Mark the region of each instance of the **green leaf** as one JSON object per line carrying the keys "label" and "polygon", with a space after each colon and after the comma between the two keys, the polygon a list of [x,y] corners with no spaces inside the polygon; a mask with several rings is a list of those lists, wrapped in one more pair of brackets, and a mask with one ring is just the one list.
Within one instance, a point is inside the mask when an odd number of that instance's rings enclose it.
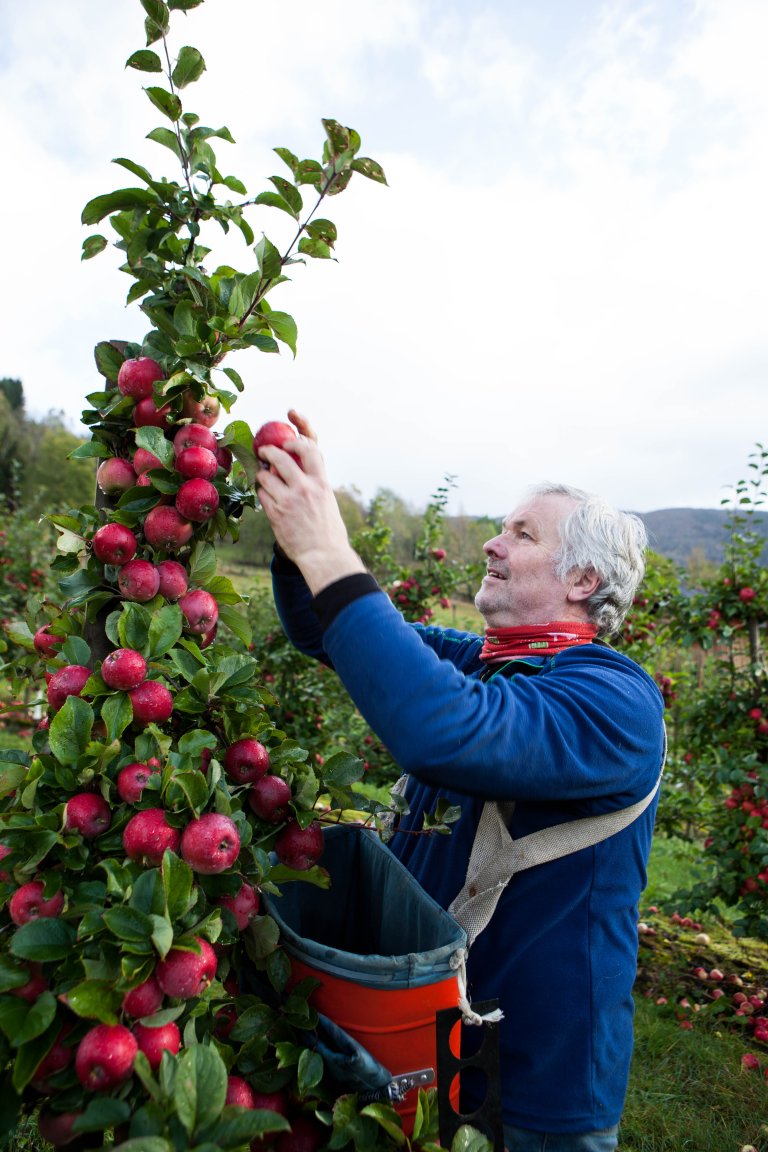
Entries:
{"label": "green leaf", "polygon": [[152,103],[157,108],[172,121],[175,122],[180,118],[182,110],[182,105],[178,96],[162,88],[153,86],[143,89]]}
{"label": "green leaf", "polygon": [[53,754],[62,765],[74,765],[83,754],[91,737],[91,733],[94,721],[94,713],[92,708],[85,700],[75,696],[68,696],[63,706],[56,714],[51,722],[49,733],[49,743]]}
{"label": "green leaf", "polygon": [[228,302],[228,311],[231,316],[242,317],[252,306],[261,288],[264,277],[260,270],[239,278],[233,289]]}
{"label": "green leaf", "polygon": [[275,192],[265,191],[254,198],[254,203],[261,206],[267,206],[279,209],[290,215],[292,219],[298,219],[296,212],[292,209],[291,205],[281,196]]}
{"label": "green leaf", "polygon": [[181,610],[177,604],[167,604],[157,611],[152,613],[147,640],[147,658],[156,659],[167,652],[176,644],[182,633],[183,618]]}
{"label": "green leaf", "polygon": [[299,163],[298,158],[288,149],[280,147],[277,147],[273,149],[277,155],[284,161],[291,171],[295,174]]}
{"label": "green leaf", "polygon": [[142,6],[149,19],[160,27],[163,32],[167,32],[170,22],[170,17],[169,10],[163,0],[140,0]]}
{"label": "green leaf", "polygon": [[305,226],[305,230],[311,238],[323,240],[332,248],[337,240],[337,230],[335,225],[332,221],[325,219],[318,219],[311,222]]}
{"label": "green leaf", "polygon": [[171,130],[165,127],[161,126],[154,129],[147,134],[146,138],[162,145],[170,149],[180,161],[181,158],[181,151],[177,135]]}
{"label": "green leaf", "polygon": [[300,1095],[305,1095],[320,1083],[323,1075],[323,1059],[318,1053],[309,1049],[304,1049],[299,1059],[297,1073],[297,1080]]}
{"label": "green leaf", "polygon": [[172,80],[176,87],[181,89],[200,78],[206,68],[203,57],[196,48],[185,46],[180,49],[177,62],[172,72]]}
{"label": "green leaf", "polygon": [[97,440],[92,440],[78,445],[73,451],[68,454],[67,459],[86,459],[103,458],[109,455],[109,449],[105,444]]}
{"label": "green leaf", "polygon": [[169,9],[174,10],[188,11],[194,9],[204,2],[204,0],[167,0]]}
{"label": "green leaf", "polygon": [[251,922],[247,937],[248,951],[253,958],[261,960],[265,959],[279,946],[279,929],[277,924],[270,916],[257,916]]}
{"label": "green leaf", "polygon": [[143,72],[163,72],[163,66],[159,55],[153,51],[145,49],[134,52],[126,62],[125,67],[130,67]]}
{"label": "green leaf", "polygon": [[217,564],[215,548],[210,543],[204,542],[196,542],[190,555],[189,566],[190,583],[196,585],[206,585],[215,575]]}
{"label": "green leaf", "polygon": [[154,927],[152,917],[135,908],[128,906],[118,906],[104,911],[103,920],[108,930],[120,940],[131,942],[144,941],[151,938]]}
{"label": "green leaf", "polygon": [[104,701],[101,711],[101,718],[106,726],[108,742],[118,740],[133,719],[133,709],[130,699],[126,693],[122,692],[113,693]]}
{"label": "green leaf", "polygon": [[331,150],[332,156],[338,156],[347,151],[350,145],[350,130],[344,127],[336,121],[332,119],[323,119],[322,121]]}
{"label": "green leaf", "polygon": [[340,751],[331,756],[325,763],[322,770],[323,778],[327,784],[342,788],[358,781],[364,776],[364,768],[362,760],[346,752]]}
{"label": "green leaf", "polygon": [[85,1110],[77,1119],[72,1130],[78,1133],[102,1131],[107,1128],[112,1128],[128,1121],[131,1115],[131,1106],[125,1101],[118,1100],[102,1097],[89,1101]]}
{"label": "green leaf", "polygon": [[76,941],[76,930],[67,922],[57,918],[44,917],[30,921],[16,930],[9,943],[10,952],[21,959],[39,962],[62,960],[70,956]]}
{"label": "green leaf", "polygon": [[83,242],[81,258],[82,261],[93,258],[107,247],[109,241],[102,235],[98,234],[86,238]]}
{"label": "green leaf", "polygon": [[155,427],[142,427],[136,431],[136,445],[151,452],[160,459],[164,467],[173,470],[175,457],[173,445],[165,436],[162,429]]}
{"label": "green leaf", "polygon": [[[140,1136],[120,1143],[117,1147],[120,1152],[174,1152],[174,1145],[168,1140],[159,1136]],[[173,7],[173,0],[168,0]]]}
{"label": "green leaf", "polygon": [[234,368],[226,367],[221,370],[227,376],[237,389],[240,392],[244,391],[245,386],[241,376],[239,374]]}
{"label": "green leaf", "polygon": [[152,941],[155,948],[161,958],[165,958],[173,945],[174,936],[173,927],[169,920],[164,917],[153,914],[151,918],[153,922]]}
{"label": "green leaf", "polygon": [[98,196],[89,201],[84,208],[81,215],[81,222],[85,225],[95,224],[111,213],[137,207],[149,208],[158,204],[157,196],[148,190],[141,188],[126,188]]}
{"label": "green leaf", "polygon": [[375,161],[366,157],[359,157],[352,161],[351,168],[367,178],[373,180],[382,184],[387,185],[387,181],[382,167]]}
{"label": "green leaf", "polygon": [[270,242],[266,236],[262,236],[254,248],[258,266],[263,278],[272,279],[280,275],[282,268],[282,260],[279,250]]}
{"label": "green leaf", "polygon": [[56,1014],[56,999],[51,992],[46,990],[39,995],[33,1005],[16,997],[11,1000],[0,1000],[0,1027],[10,1041],[12,1046],[17,1048],[43,1034],[51,1024]]}
{"label": "green leaf", "polygon": [[383,1104],[370,1104],[360,1110],[360,1114],[374,1119],[398,1146],[402,1146],[406,1140],[402,1127],[402,1123],[397,1113],[391,1106]]}
{"label": "green leaf", "polygon": [[146,650],[152,617],[152,613],[138,603],[124,604],[122,615],[118,626],[118,630],[122,646],[142,652]]}
{"label": "green leaf", "polygon": [[182,918],[188,911],[193,899],[192,895],[194,879],[191,868],[181,858],[166,850],[161,866],[162,881],[168,917],[172,922]]}
{"label": "green leaf", "polygon": [[85,640],[81,637],[75,636],[69,636],[61,649],[61,654],[69,664],[87,665],[91,658],[91,651],[89,646]]}
{"label": "green leaf", "polygon": [[316,186],[320,185],[323,179],[323,173],[322,166],[316,161],[308,159],[300,162],[295,173],[296,184],[308,183]]}
{"label": "green leaf", "polygon": [[219,604],[219,621],[231,631],[244,645],[249,646],[253,640],[252,628],[246,616],[235,607],[227,604]]}
{"label": "green leaf", "polygon": [[309,256],[316,259],[330,259],[332,256],[332,251],[326,242],[318,239],[307,238],[303,238],[299,241],[298,250],[301,254]]}
{"label": "green leaf", "polygon": [[114,344],[107,341],[101,341],[95,346],[94,355],[99,372],[111,382],[116,383],[118,374],[125,357]]}
{"label": "green leaf", "polygon": [[221,1056],[215,1048],[198,1045],[183,1051],[178,1061],[173,1093],[173,1099],[180,1122],[190,1135],[197,1129],[215,1121],[219,1116],[225,1104],[227,1087],[227,1070]]}
{"label": "green leaf", "polygon": [[266,320],[277,339],[288,346],[296,357],[297,326],[294,318],[285,312],[271,311],[266,316]]}
{"label": "green leaf", "polygon": [[282,177],[278,176],[273,176],[269,178],[271,183],[275,186],[276,190],[291,207],[297,219],[303,207],[303,202],[301,194],[298,189],[294,184]]}
{"label": "green leaf", "polygon": [[23,1045],[17,1051],[13,1064],[12,1083],[16,1093],[21,1094],[33,1078],[40,1062],[50,1050],[55,1039],[55,1035],[59,1030],[58,1024],[53,1024],[51,1029]]}
{"label": "green leaf", "polygon": [[214,182],[221,184],[240,195],[247,195],[247,188],[243,182],[238,178],[232,175],[225,176]]}
{"label": "green leaf", "polygon": [[470,1125],[462,1125],[456,1132],[451,1143],[451,1152],[492,1152],[493,1144],[484,1134]]}
{"label": "green leaf", "polygon": [[27,771],[26,767],[20,764],[16,765],[6,764],[0,765],[0,798],[3,798],[15,792],[18,786],[25,778]]}
{"label": "green leaf", "polygon": [[87,1019],[94,1019],[106,1024],[118,1024],[122,1001],[122,996],[109,981],[99,980],[85,980],[67,991],[67,1005],[78,1016]]}

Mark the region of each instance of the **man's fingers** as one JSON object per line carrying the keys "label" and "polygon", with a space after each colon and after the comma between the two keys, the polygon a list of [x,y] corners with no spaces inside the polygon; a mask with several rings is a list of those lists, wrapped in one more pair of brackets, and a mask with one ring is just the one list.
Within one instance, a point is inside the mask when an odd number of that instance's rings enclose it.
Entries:
{"label": "man's fingers", "polygon": [[302,436],[316,443],[318,439],[317,435],[309,422],[307,418],[294,409],[288,410],[288,418]]}

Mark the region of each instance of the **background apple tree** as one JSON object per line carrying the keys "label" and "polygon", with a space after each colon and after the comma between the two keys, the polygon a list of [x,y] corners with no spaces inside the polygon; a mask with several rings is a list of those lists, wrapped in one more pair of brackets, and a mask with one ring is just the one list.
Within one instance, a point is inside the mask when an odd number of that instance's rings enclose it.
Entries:
{"label": "background apple tree", "polygon": [[[252,431],[238,419],[211,430],[244,388],[243,377],[223,361],[233,350],[296,351],[296,322],[269,302],[291,264],[331,257],[337,228],[318,211],[326,199],[344,190],[355,173],[385,183],[380,165],[361,155],[358,133],[328,119],[320,159],[300,159],[286,148],[274,149],[288,170],[251,198],[239,178],[221,174],[213,144],[234,142],[227,127],[207,128],[180,95],[206,68],[201,51],[184,45],[173,54],[167,40],[173,10],[190,11],[203,0],[141,0],[147,42],[126,63],[153,81],[144,90],[163,120],[148,136],[174,158],[179,178],[158,177],[127,157],[114,161],[138,182],[95,197],[82,212],[84,225],[110,224],[130,282],[127,300],[139,306],[151,326],[141,342],[103,341],[94,352],[103,384],[88,395],[83,419],[92,437],[72,454],[98,464],[95,502],[49,513],[57,535],[52,588],[28,599],[25,623],[11,626],[14,690],[36,689],[44,710],[31,750],[0,752],[0,897],[4,930],[0,950],[0,1040],[4,1085],[0,1101],[0,1127],[6,1142],[22,1115],[39,1111],[39,1133],[57,1146],[101,1147],[107,1130],[126,1152],[263,1148],[401,1146],[405,1139],[395,1112],[379,1105],[362,1108],[329,1079],[311,1041],[315,1018],[304,985],[287,992],[288,969],[273,920],[259,911],[259,892],[292,881],[326,884],[318,820],[351,808],[372,815],[381,807],[353,789],[364,768],[359,758],[331,749],[321,768],[273,719],[274,696],[260,672],[240,594],[217,570],[216,541],[236,540],[243,508],[254,505]],[[247,271],[210,265],[205,231],[237,228],[254,256]],[[294,237],[283,251],[252,230],[248,215],[264,207],[282,212],[294,221]],[[424,1094],[411,1142],[424,1145],[437,1136],[432,1099]],[[84,260],[107,248],[108,238],[96,231],[83,242]]]}

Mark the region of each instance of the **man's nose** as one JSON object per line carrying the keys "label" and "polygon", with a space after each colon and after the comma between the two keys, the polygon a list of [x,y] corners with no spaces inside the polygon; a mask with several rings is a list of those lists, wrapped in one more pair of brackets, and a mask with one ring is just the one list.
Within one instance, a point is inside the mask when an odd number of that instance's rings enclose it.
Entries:
{"label": "man's nose", "polygon": [[503,536],[497,535],[486,542],[483,546],[483,551],[487,554],[485,555],[500,557],[504,554],[504,547]]}

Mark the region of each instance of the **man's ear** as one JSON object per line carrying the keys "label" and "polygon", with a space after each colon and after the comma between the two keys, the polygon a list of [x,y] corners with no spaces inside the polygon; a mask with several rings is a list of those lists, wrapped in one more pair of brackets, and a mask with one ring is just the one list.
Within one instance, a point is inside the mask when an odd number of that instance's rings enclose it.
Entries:
{"label": "man's ear", "polygon": [[569,587],[567,598],[570,602],[581,602],[589,599],[599,587],[601,582],[599,577],[593,568],[589,567],[578,573],[573,573],[569,578]]}

